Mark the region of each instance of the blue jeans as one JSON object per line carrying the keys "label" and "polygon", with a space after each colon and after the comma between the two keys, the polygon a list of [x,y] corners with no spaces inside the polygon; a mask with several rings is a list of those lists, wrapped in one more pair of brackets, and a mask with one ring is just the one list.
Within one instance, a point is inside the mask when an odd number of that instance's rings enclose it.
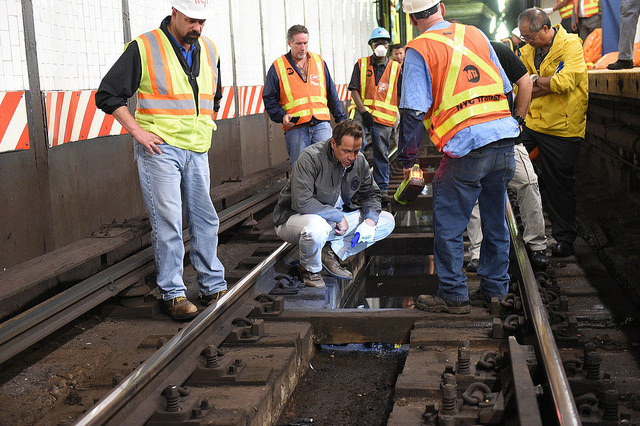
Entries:
{"label": "blue jeans", "polygon": [[163,154],[150,154],[142,145],[135,143],[137,165],[144,202],[152,225],[152,244],[154,252],[157,275],[157,284],[161,291],[164,300],[185,296],[186,288],[182,277],[183,273],[184,245],[182,237],[183,206],[189,227],[191,248],[190,260],[197,272],[200,290],[203,295],[209,295],[228,288],[224,279],[224,268],[217,256],[217,252],[219,219],[210,197],[210,183],[208,154],[195,152],[174,147],[167,144],[158,145]]}
{"label": "blue jeans", "polygon": [[463,233],[469,220],[474,204],[478,200],[482,222],[483,238],[480,253],[478,275],[481,279],[480,290],[485,296],[502,298],[508,291],[509,277],[508,273],[510,240],[505,217],[507,184],[513,177],[515,168],[514,151],[514,139],[506,138],[474,150],[462,158],[454,158],[444,155],[433,181],[434,213],[434,247],[435,263],[439,281],[437,296],[450,301],[468,301],[468,289],[466,285],[466,277],[462,272],[464,252]]}
{"label": "blue jeans", "polygon": [[[354,120],[362,126],[366,135],[370,135],[373,151],[374,170],[373,175],[375,181],[382,192],[387,192],[389,184],[389,161],[388,154],[390,143],[390,139],[392,127],[376,123],[371,127],[365,128],[362,122],[362,116],[360,112],[355,110]],[[367,140],[365,136],[361,149],[364,152]]]}
{"label": "blue jeans", "polygon": [[311,126],[311,125],[296,127],[285,132],[285,140],[289,157],[290,165],[293,165],[302,151],[307,147],[315,143],[330,139],[332,135],[332,130],[328,121],[323,121]]}

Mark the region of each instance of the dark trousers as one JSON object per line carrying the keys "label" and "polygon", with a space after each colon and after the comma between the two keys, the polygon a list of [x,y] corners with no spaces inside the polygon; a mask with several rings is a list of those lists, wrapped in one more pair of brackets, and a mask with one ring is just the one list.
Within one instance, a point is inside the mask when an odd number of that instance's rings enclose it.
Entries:
{"label": "dark trousers", "polygon": [[571,26],[571,16],[567,17],[569,18],[563,19],[561,21],[561,26],[565,29],[567,33],[575,33],[578,31],[574,31]]}
{"label": "dark trousers", "polygon": [[530,152],[537,147],[539,152],[539,167],[541,171],[544,188],[542,192],[552,225],[552,235],[558,242],[563,241],[572,244],[576,237],[576,203],[574,167],[578,158],[580,147],[584,139],[579,137],[561,137],[548,135],[531,130],[525,126],[519,140]]}

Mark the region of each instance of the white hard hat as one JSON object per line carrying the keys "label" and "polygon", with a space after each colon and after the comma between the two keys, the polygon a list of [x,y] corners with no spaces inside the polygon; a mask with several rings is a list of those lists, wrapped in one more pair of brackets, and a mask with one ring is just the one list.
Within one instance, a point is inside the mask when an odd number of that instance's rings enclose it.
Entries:
{"label": "white hard hat", "polygon": [[519,27],[515,27],[512,32],[512,36],[513,35],[519,38],[521,37],[521,33],[520,32]]}
{"label": "white hard hat", "polygon": [[403,11],[406,13],[417,13],[428,9],[434,6],[440,2],[440,0],[402,0]]}
{"label": "white hard hat", "polygon": [[210,13],[212,0],[170,0],[171,6],[188,17],[192,19],[207,19]]}

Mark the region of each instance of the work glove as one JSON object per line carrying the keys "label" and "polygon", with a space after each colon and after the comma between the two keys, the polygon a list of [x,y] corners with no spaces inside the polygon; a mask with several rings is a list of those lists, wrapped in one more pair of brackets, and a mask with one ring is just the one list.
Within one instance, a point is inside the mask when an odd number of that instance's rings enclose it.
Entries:
{"label": "work glove", "polygon": [[548,8],[544,8],[543,11],[548,15],[552,14],[553,12],[553,8],[549,7]]}
{"label": "work glove", "polygon": [[364,111],[366,112],[362,113],[362,118],[364,127],[369,128],[373,126],[374,124],[374,118],[372,114],[368,111]]}
{"label": "work glove", "polygon": [[356,235],[360,234],[357,242],[362,243],[372,243],[374,240],[375,231],[376,227],[368,225],[365,221],[361,222],[356,229]]}

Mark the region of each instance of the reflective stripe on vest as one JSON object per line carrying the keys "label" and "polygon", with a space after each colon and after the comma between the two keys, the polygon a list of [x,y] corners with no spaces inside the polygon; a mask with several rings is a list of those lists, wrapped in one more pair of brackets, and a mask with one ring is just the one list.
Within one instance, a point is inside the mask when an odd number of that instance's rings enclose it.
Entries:
{"label": "reflective stripe on vest", "polygon": [[[170,75],[177,74],[185,74],[176,57],[175,60],[181,68],[171,70],[169,67],[172,61],[173,48],[160,29],[155,30],[139,37],[144,46],[144,54],[150,66],[148,67],[151,89],[150,93],[143,90],[139,91],[137,110],[144,114],[169,114],[184,115],[195,114],[195,104],[193,100],[193,91],[187,80],[187,86],[181,88],[179,93],[173,86],[174,82]],[[217,85],[217,76],[214,72],[217,68],[217,49],[209,39],[201,38],[201,62],[207,62],[211,67],[201,67],[200,75],[213,71],[205,77],[213,79],[213,90],[208,94],[203,90],[199,91],[201,114],[213,115],[213,101],[215,89]],[[164,64],[164,67],[153,66],[153,64]]]}
{"label": "reflective stripe on vest", "polygon": [[274,62],[275,68],[279,78],[281,91],[280,103],[287,114],[291,114],[300,118],[296,125],[300,125],[309,122],[313,116],[320,120],[330,120],[329,109],[327,105],[326,82],[324,71],[324,62],[320,55],[309,52],[311,58],[309,65],[306,83],[302,80],[284,55],[279,58]]}
{"label": "reflective stripe on vest", "polygon": [[[373,66],[369,67],[369,57],[359,58],[360,70],[360,94],[365,107],[373,116],[375,122],[387,126],[393,126],[397,118],[398,107],[397,90],[396,86],[399,77],[400,65],[395,61],[390,60],[378,84],[375,83],[375,74]],[[351,118],[354,116],[356,107],[354,99],[352,99],[349,109]],[[367,71],[371,70],[371,76],[367,79]]]}
{"label": "reflective stripe on vest", "polygon": [[217,48],[211,41],[204,37],[199,37],[200,55],[200,71],[196,79],[199,93],[197,103],[187,75],[169,40],[162,30],[157,29],[140,36],[134,40],[138,44],[142,66],[142,74],[138,92],[136,119],[144,130],[153,132],[171,145],[200,152],[208,150],[211,143],[211,132],[216,128],[212,118],[215,92],[217,85],[217,63],[218,59]]}
{"label": "reflective stripe on vest", "polygon": [[[425,118],[424,124],[430,132],[433,142],[441,150],[451,137],[460,130],[479,123],[510,116],[509,106],[504,91],[503,82],[497,67],[490,59],[488,48],[482,57],[465,45],[465,34],[467,27],[463,25],[453,24],[448,29],[425,32],[411,42],[410,47],[415,49],[428,61],[427,46],[433,51],[444,46],[450,49],[451,60],[448,64],[443,61],[428,63],[432,73],[434,103]],[[486,43],[485,39],[478,30],[466,36],[477,39],[469,41],[472,46]],[[468,76],[482,72],[489,81],[479,85]],[[455,28],[454,39],[448,38],[443,34],[451,34],[451,27]],[[436,42],[441,45],[425,45],[427,40]],[[438,86],[444,75],[444,85]],[[468,64],[462,69],[463,60]],[[480,82],[481,75],[476,76]]]}
{"label": "reflective stripe on vest", "polygon": [[559,11],[562,21],[563,20],[571,17],[573,9],[573,4],[570,3],[559,9]]}
{"label": "reflective stripe on vest", "polygon": [[[585,15],[584,18],[590,17],[599,13],[599,0],[583,0],[584,12]],[[579,17],[578,9],[578,5],[579,1],[574,0],[574,12],[576,15],[576,17]]]}
{"label": "reflective stripe on vest", "polygon": [[590,17],[599,13],[599,1],[597,0],[585,0],[584,5],[585,17]]}
{"label": "reflective stripe on vest", "polygon": [[211,40],[205,37],[201,37],[203,50],[201,48],[201,62],[206,59],[204,62],[209,64],[211,68],[207,67],[203,70],[202,65],[201,68],[200,73],[211,71],[213,72],[212,79],[213,83],[212,88],[213,90],[209,93],[205,93],[201,90],[199,93],[200,107],[200,113],[206,115],[212,116],[214,113],[214,98],[217,87],[217,75],[216,73],[217,69],[218,55],[217,48]]}

